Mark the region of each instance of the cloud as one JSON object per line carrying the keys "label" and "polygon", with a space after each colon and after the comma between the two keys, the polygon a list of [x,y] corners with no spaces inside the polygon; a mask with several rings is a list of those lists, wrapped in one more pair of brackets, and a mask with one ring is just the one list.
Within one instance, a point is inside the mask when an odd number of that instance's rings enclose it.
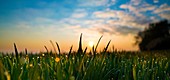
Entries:
{"label": "cloud", "polygon": [[146,3],[141,6],[140,7],[138,10],[141,12],[152,11],[156,9],[156,6],[149,4]]}
{"label": "cloud", "polygon": [[108,2],[108,0],[79,0],[80,6],[88,6],[92,7],[99,6],[105,6]]}
{"label": "cloud", "polygon": [[145,15],[142,13],[148,11],[152,11],[157,7],[152,5],[151,5],[145,2],[141,2],[144,4],[136,5],[132,5],[135,3],[131,4],[124,4],[120,5],[120,8],[125,9],[126,9],[130,12],[128,13],[131,13],[138,17],[144,17],[145,19]]}
{"label": "cloud", "polygon": [[76,32],[82,33],[80,32],[83,31],[89,32],[87,31],[93,32],[97,32],[101,34],[111,34],[109,35],[117,34],[124,35],[131,34],[135,34],[140,31],[144,29],[147,25],[149,23],[153,21],[152,18],[139,17],[135,16],[130,13],[125,12],[127,11],[119,10],[113,10],[109,9],[111,10],[97,11],[96,11],[91,14],[93,19],[83,19],[79,20],[75,18],[75,19],[71,17],[70,18],[66,18],[62,20],[61,21],[70,25],[71,29],[72,30]]}
{"label": "cloud", "polygon": [[120,8],[125,9],[126,9],[130,12],[128,13],[132,13],[136,15],[137,16],[142,17],[144,15],[142,14],[141,14],[138,8],[134,6],[125,4],[120,5]]}
{"label": "cloud", "polygon": [[[157,17],[153,16],[148,16],[144,13],[146,12],[148,13],[149,11],[149,15],[154,15],[150,12],[152,12],[162,18],[166,18],[170,19],[168,13],[163,13],[161,12],[166,12],[169,10],[169,6],[166,4],[164,4],[158,7],[151,4],[146,3],[145,1],[139,0],[131,0],[125,4],[118,5],[120,9],[114,10],[109,7],[109,6],[113,5],[118,1],[114,0],[86,0],[88,1],[83,0],[79,0],[78,3],[78,9],[76,8],[72,10],[70,13],[68,9],[64,10],[61,12],[59,13],[68,14],[67,17],[63,17],[60,19],[50,18],[54,16],[60,17],[59,16],[61,15],[57,14],[55,13],[57,13],[55,9],[52,8],[52,9],[45,8],[40,10],[38,9],[31,9],[33,8],[26,9],[27,13],[32,13],[26,15],[33,15],[32,20],[31,22],[34,24],[43,24],[41,25],[36,25],[43,27],[43,29],[48,26],[51,30],[58,28],[58,26],[61,26],[63,29],[70,29],[70,31],[73,31],[81,33],[81,31],[84,32],[89,32],[94,33],[92,32],[97,32],[101,34],[123,34],[121,35],[133,34],[137,33],[139,31],[143,30],[147,24],[154,21],[155,20],[157,20]],[[87,7],[95,7],[96,10],[92,10],[92,11]],[[102,7],[101,6],[103,7],[104,5],[105,9],[97,10],[98,7]],[[41,13],[46,13],[44,12],[49,12],[49,14],[43,14]],[[36,17],[33,16],[35,15]]]}
{"label": "cloud", "polygon": [[82,24],[78,25],[79,24],[70,26],[67,27],[71,27],[67,29],[69,29],[79,33],[84,32],[89,32],[90,30],[91,34],[93,32],[97,32],[101,34],[111,34],[109,35],[117,34],[124,35],[131,34],[135,34],[139,31],[141,31],[144,27],[146,25],[142,25],[135,22],[129,22],[115,21],[115,22],[111,20],[110,19],[110,23],[94,23],[98,21],[91,22],[93,23],[88,24],[88,27],[83,27],[83,26]]}
{"label": "cloud", "polygon": [[161,18],[170,20],[170,13],[160,13],[159,15]]}
{"label": "cloud", "polygon": [[116,19],[124,21],[126,20],[127,21],[133,21],[134,20],[132,16],[133,15],[131,15],[128,13],[124,11],[118,10],[108,10],[106,11],[97,11],[92,14],[95,18],[101,18],[106,19],[107,18]]}
{"label": "cloud", "polygon": [[160,5],[158,8],[153,11],[153,14],[155,14],[161,17],[161,18],[170,20],[170,6],[169,5],[165,3],[165,4]]}
{"label": "cloud", "polygon": [[138,5],[141,4],[142,0],[131,0],[130,3],[134,5]]}
{"label": "cloud", "polygon": [[145,16],[143,17],[144,16],[140,17],[133,16],[132,14],[125,12],[127,11],[117,10],[109,10],[111,11],[106,11],[94,12],[93,15],[97,18],[110,18],[110,20],[106,20],[107,23],[114,23],[116,25],[122,25],[123,23],[123,26],[133,23],[131,26],[135,25],[133,24],[135,23],[140,24],[144,25],[142,24],[147,24],[148,23],[150,19],[146,19]]}
{"label": "cloud", "polygon": [[121,7],[119,8],[126,9],[130,9],[128,10],[133,11],[137,9],[131,5],[123,4],[119,6]]}
{"label": "cloud", "polygon": [[113,11],[107,11],[105,12],[101,11],[97,11],[92,14],[97,18],[109,18],[116,17],[116,13]]}
{"label": "cloud", "polygon": [[166,4],[163,4],[161,5],[155,10],[152,12],[156,14],[168,11],[170,11],[170,6]]}
{"label": "cloud", "polygon": [[[152,5],[145,2],[142,3],[146,3],[140,6],[130,5],[124,4],[120,5],[120,8],[124,9],[128,9],[129,11],[129,12],[126,10],[114,10],[98,11],[94,12],[93,15],[94,16],[97,18],[104,19],[106,23],[103,23],[106,25],[103,27],[93,27],[97,29],[94,29],[100,32],[98,33],[102,33],[117,34],[121,34],[125,35],[130,34],[135,34],[140,31],[144,29],[144,28],[148,26],[148,24],[153,22],[158,21],[158,17],[154,16],[147,16],[146,14],[143,14],[148,11],[152,11],[149,14],[153,15],[152,14],[152,12],[158,7],[153,5]],[[170,17],[169,13],[163,13],[158,15],[162,17],[163,18],[170,19]],[[162,5],[159,7],[163,8],[168,5]],[[138,4],[140,4],[139,2]],[[167,8],[166,9],[167,11]],[[111,28],[108,28],[109,27]]]}
{"label": "cloud", "polygon": [[116,4],[117,0],[111,0],[107,2],[106,7],[109,7]]}
{"label": "cloud", "polygon": [[155,0],[152,2],[157,3],[159,2],[159,0]]}
{"label": "cloud", "polygon": [[87,16],[89,14],[85,11],[87,10],[81,9],[77,9],[72,13],[71,17],[74,18],[82,18]]}
{"label": "cloud", "polygon": [[74,13],[74,15],[73,13],[71,17],[76,18],[82,18],[88,15],[86,14],[88,13]]}
{"label": "cloud", "polygon": [[141,28],[139,27],[133,27],[135,26],[132,27],[125,25],[125,27],[123,23],[122,25],[119,21],[120,25],[115,25],[114,23],[112,24],[104,24],[96,26],[94,26],[88,29],[92,31],[97,31],[101,34],[107,34],[114,35],[112,34],[117,35],[122,35],[135,34],[140,31],[141,31]]}
{"label": "cloud", "polygon": [[135,34],[139,32],[140,30],[141,32],[141,28],[130,27],[124,26],[120,26],[116,28],[119,33],[122,34],[126,35],[129,34]]}
{"label": "cloud", "polygon": [[135,21],[127,21],[126,20],[124,21],[119,20],[121,21],[115,21],[112,20],[108,21],[108,24],[112,27],[117,27],[113,29],[116,29],[116,32],[121,34],[125,34],[129,33],[130,34],[134,34],[136,32],[143,30],[144,28],[147,24],[148,23],[142,24],[137,22],[137,20]]}
{"label": "cloud", "polygon": [[86,7],[98,7],[103,6],[108,7],[115,4],[117,1],[118,0],[78,0],[79,4],[79,6]]}

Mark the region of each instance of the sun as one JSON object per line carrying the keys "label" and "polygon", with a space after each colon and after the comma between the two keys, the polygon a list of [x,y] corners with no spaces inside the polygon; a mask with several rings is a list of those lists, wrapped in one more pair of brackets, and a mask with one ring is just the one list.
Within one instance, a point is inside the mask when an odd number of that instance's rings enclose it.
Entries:
{"label": "sun", "polygon": [[88,45],[90,46],[88,47],[93,47],[94,46],[94,42],[93,41],[89,41]]}

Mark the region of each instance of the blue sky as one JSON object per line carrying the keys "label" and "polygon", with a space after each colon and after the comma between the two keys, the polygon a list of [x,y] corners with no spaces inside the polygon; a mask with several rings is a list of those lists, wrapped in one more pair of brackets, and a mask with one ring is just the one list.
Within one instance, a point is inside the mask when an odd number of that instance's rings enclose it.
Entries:
{"label": "blue sky", "polygon": [[[102,35],[104,35],[103,45],[105,45],[105,41],[111,39],[116,47],[120,49],[131,50],[137,50],[138,48],[133,46],[134,39],[133,38],[136,34],[138,32],[144,29],[148,24],[152,22],[156,22],[163,19],[167,19],[170,20],[170,0],[0,0],[0,37],[2,38],[0,44],[0,50],[4,51],[8,51],[12,50],[12,46],[13,42],[19,43],[17,44],[21,46],[21,48],[26,47],[30,48],[30,50],[34,51],[38,50],[42,50],[43,45],[49,45],[47,41],[52,40],[57,41],[61,43],[63,49],[67,51],[67,47],[73,44],[73,45],[77,45],[78,37],[80,33],[84,33],[84,44],[88,43],[90,41],[96,42],[98,38]],[[68,44],[68,40],[70,41]]]}

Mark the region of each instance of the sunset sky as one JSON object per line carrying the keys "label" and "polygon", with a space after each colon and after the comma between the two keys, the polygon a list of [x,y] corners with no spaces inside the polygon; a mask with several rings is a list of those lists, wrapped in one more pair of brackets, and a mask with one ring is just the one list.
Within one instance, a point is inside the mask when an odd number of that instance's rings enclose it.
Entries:
{"label": "sunset sky", "polygon": [[104,35],[99,46],[99,50],[106,46],[108,41],[112,40],[110,47],[111,49],[114,44],[114,47],[120,50],[138,50],[138,46],[134,46],[135,41],[134,37],[137,33],[145,28],[149,24],[147,23],[156,22],[163,19],[167,19],[170,20],[170,0],[0,0],[0,51],[5,52],[13,52],[13,43],[16,43],[20,51],[24,51],[24,48],[26,48],[30,51],[35,52],[41,51],[45,51],[44,46],[45,44],[49,49],[53,49],[50,43],[50,39],[54,42],[58,42],[60,46],[62,51],[68,51],[72,44],[74,48],[72,49],[77,50],[78,43],[80,34],[83,33],[83,49],[87,46],[90,48],[92,44],[96,45],[97,42],[101,35]]}

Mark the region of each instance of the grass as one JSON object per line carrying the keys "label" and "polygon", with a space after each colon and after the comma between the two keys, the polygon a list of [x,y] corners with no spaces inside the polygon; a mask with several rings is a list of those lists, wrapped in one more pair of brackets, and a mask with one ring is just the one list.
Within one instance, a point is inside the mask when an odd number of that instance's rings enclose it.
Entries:
{"label": "grass", "polygon": [[[70,53],[66,53],[60,54],[60,47],[59,47],[58,43],[56,43],[59,53],[58,51],[59,54],[54,54],[53,52],[49,52],[49,51],[45,45],[45,48],[48,52],[44,52],[35,54],[28,53],[27,55],[27,49],[26,52],[18,53],[18,51],[15,43],[14,45],[15,53],[8,54],[0,53],[0,80],[170,80],[170,51],[166,51],[144,52],[138,52],[116,51],[107,51],[108,47],[109,47],[110,41],[109,41],[103,51],[97,53],[96,48],[97,50],[97,46],[94,48],[92,52],[86,52],[87,48],[83,50],[80,46],[77,52],[72,51],[72,45],[69,52]],[[81,35],[79,45],[81,46],[82,33]],[[101,37],[98,42],[97,44],[98,45],[102,37]],[[51,42],[53,45],[52,41]]]}

